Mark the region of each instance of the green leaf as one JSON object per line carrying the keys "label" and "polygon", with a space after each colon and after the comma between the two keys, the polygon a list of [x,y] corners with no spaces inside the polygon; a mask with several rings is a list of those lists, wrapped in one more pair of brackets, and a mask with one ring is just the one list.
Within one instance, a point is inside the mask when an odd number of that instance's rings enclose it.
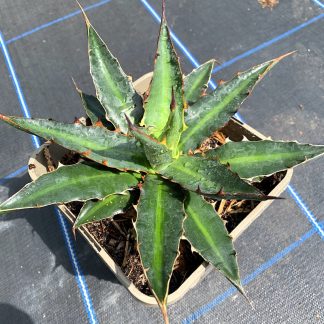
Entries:
{"label": "green leaf", "polygon": [[152,167],[156,170],[164,168],[172,162],[172,158],[171,153],[167,147],[163,144],[159,142],[155,139],[146,134],[144,128],[140,129],[134,125],[128,120],[129,129],[131,133],[142,145],[146,156]]}
{"label": "green leaf", "polygon": [[281,171],[299,164],[324,153],[324,146],[320,146],[305,144],[300,144],[296,142],[286,142],[265,140],[263,141],[256,141],[250,142],[246,141],[240,142],[229,142],[219,148],[206,153],[206,157],[210,157],[217,158],[222,164],[229,164],[232,171],[238,173],[241,178],[253,178],[253,177],[270,175],[276,172]]}
{"label": "green leaf", "polygon": [[184,218],[183,203],[183,197],[181,189],[176,185],[170,183],[154,175],[147,175],[141,191],[140,200],[137,208],[138,212],[135,228],[136,228],[139,251],[144,269],[152,290],[161,308],[166,305],[170,278],[172,273],[174,263],[177,256],[180,239],[182,232],[182,226]]}
{"label": "green leaf", "polygon": [[129,191],[124,192],[126,193],[120,194],[113,194],[106,197],[102,200],[96,201],[97,202],[91,201],[87,201],[82,208],[74,224],[74,228],[78,228],[82,225],[93,222],[98,221],[115,216],[116,215],[125,212],[131,205],[132,200]]}
{"label": "green leaf", "polygon": [[139,181],[133,174],[127,173],[114,172],[107,168],[103,167],[97,167],[93,165],[83,164],[78,164],[61,167],[50,173],[43,175],[33,182],[28,184],[18,192],[0,205],[0,214],[13,210],[31,208],[37,208],[54,204],[59,204],[74,201],[85,201],[91,199],[101,199],[111,194],[123,192],[128,189],[137,185]]}
{"label": "green leaf", "polygon": [[111,53],[104,42],[90,23],[84,13],[88,35],[88,48],[89,54],[90,70],[96,90],[97,96],[102,105],[105,110],[107,119],[111,121],[118,128],[124,133],[127,133],[127,124],[124,116],[127,115],[133,122],[138,123],[142,116],[142,99],[136,92],[129,77],[125,74],[116,58]]}
{"label": "green leaf", "polygon": [[208,159],[198,156],[181,156],[173,162],[165,169],[158,171],[161,175],[189,190],[211,196],[217,199],[240,199],[263,200],[271,198],[264,195],[257,189],[239,178],[239,176],[230,171],[227,167],[216,160]]}
{"label": "green leaf", "polygon": [[[184,124],[183,110],[184,106],[182,73],[180,67],[178,57],[173,46],[170,34],[164,14],[161,23],[153,76],[149,90],[149,94],[144,106],[145,111],[141,125],[146,127],[151,135],[158,139],[162,139],[162,135],[168,129],[174,129],[175,132],[181,130]],[[177,144],[175,134],[171,133],[167,135],[169,144],[174,148]]]}
{"label": "green leaf", "polygon": [[192,71],[191,73],[184,78],[184,93],[186,101],[191,105],[197,101],[204,93],[208,87],[208,83],[210,79],[211,75],[215,62],[215,60],[210,60]]}
{"label": "green leaf", "polygon": [[0,119],[4,121],[18,129],[31,133],[46,139],[51,140],[68,149],[75,151],[88,158],[104,165],[121,170],[147,171],[151,168],[145,156],[143,149],[137,144],[135,140],[119,133],[110,131],[99,127],[87,127],[80,124],[65,124],[50,120],[40,119],[31,119],[9,116],[0,115]]}
{"label": "green leaf", "polygon": [[240,279],[236,255],[231,238],[228,234],[223,222],[211,204],[205,201],[202,197],[195,193],[189,191],[185,204],[186,217],[184,223],[184,235],[196,251],[207,261],[213,265],[244,294]]}
{"label": "green leaf", "polygon": [[110,130],[114,130],[114,126],[111,122],[106,119],[106,116],[105,111],[98,99],[94,96],[86,94],[79,89],[75,83],[76,89],[77,91],[80,96],[83,106],[88,117],[90,118],[92,125],[96,126],[101,123],[105,127]]}
{"label": "green leaf", "polygon": [[182,134],[179,146],[179,151],[187,152],[190,150],[194,150],[200,145],[202,141],[229,121],[230,118],[235,114],[242,103],[251,93],[256,84],[263,78],[265,74],[273,68],[285,55],[276,59],[266,62],[237,75],[234,79],[219,86],[214,92],[203,97],[188,109],[188,113],[185,117],[185,122],[188,127]]}
{"label": "green leaf", "polygon": [[174,158],[178,158],[179,154],[178,146],[182,133],[186,127],[184,120],[184,101],[182,96],[181,99],[181,104],[177,103],[180,98],[176,98],[174,95],[174,104],[171,105],[171,112],[170,117],[166,131],[163,137],[165,137],[166,144],[171,151]]}

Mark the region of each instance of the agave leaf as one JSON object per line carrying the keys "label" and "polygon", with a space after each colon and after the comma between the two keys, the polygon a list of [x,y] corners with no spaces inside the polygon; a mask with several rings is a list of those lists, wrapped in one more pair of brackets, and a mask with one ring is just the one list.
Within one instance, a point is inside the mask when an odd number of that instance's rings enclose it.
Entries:
{"label": "agave leaf", "polygon": [[[183,85],[182,74],[179,63],[178,57],[173,46],[168,26],[165,18],[165,14],[163,11],[161,22],[158,44],[152,81],[149,90],[149,94],[144,106],[145,111],[141,125],[146,127],[151,135],[160,140],[162,135],[166,130],[175,128],[174,132],[181,132],[184,124],[183,117],[184,100],[183,95]],[[174,148],[178,143],[177,138],[178,134],[172,132],[167,135],[169,144]]]}
{"label": "agave leaf", "polygon": [[18,129],[31,133],[46,139],[51,140],[68,149],[75,151],[88,158],[104,165],[121,170],[146,171],[150,169],[149,163],[146,159],[143,149],[132,139],[117,132],[113,132],[99,127],[87,127],[80,124],[65,124],[50,120],[40,119],[31,119],[9,116],[0,115],[0,119],[4,121]]}
{"label": "agave leaf", "polygon": [[184,93],[186,101],[191,105],[197,101],[204,93],[208,87],[208,83],[211,77],[211,74],[216,60],[210,60],[192,71],[191,73],[184,78]]}
{"label": "agave leaf", "polygon": [[206,158],[198,156],[180,156],[179,159],[175,160],[165,169],[158,171],[162,176],[170,180],[179,184],[183,187],[191,191],[202,193],[204,195],[212,196],[216,199],[240,199],[263,200],[271,198],[264,195],[256,188],[242,180],[224,165],[216,160]]}
{"label": "agave leaf", "polygon": [[105,111],[98,99],[95,96],[89,95],[83,92],[75,85],[77,91],[80,96],[83,106],[87,115],[90,119],[93,126],[103,126],[110,130],[114,130],[114,126],[111,122],[106,119],[106,116]]}
{"label": "agave leaf", "polygon": [[43,175],[33,182],[28,184],[18,192],[0,205],[0,214],[19,209],[33,208],[37,208],[53,204],[57,204],[75,201],[85,201],[91,199],[101,199],[111,194],[123,192],[127,189],[138,185],[138,179],[134,175],[127,173],[114,172],[107,168],[103,167],[97,167],[93,165],[83,164],[77,164],[62,167],[50,173]]}
{"label": "agave leaf", "polygon": [[110,218],[118,214],[125,212],[131,205],[132,200],[129,191],[124,192],[126,193],[118,194],[113,194],[106,197],[102,200],[96,201],[97,202],[91,201],[87,201],[82,208],[75,222],[73,227],[76,228],[80,227],[82,225],[93,222],[102,220],[108,218]]}
{"label": "agave leaf", "polygon": [[252,91],[257,83],[263,78],[265,74],[271,70],[286,55],[272,60],[256,66],[244,72],[238,74],[234,79],[219,86],[214,92],[203,97],[190,107],[186,116],[185,117],[185,121],[188,127],[182,134],[179,146],[179,150],[185,152],[196,149],[199,144],[206,138],[225,124],[237,111],[239,107]]}
{"label": "agave leaf", "polygon": [[199,195],[189,191],[185,203],[185,210],[186,216],[184,223],[184,235],[196,251],[207,261],[213,265],[244,294],[240,279],[236,255],[231,238],[228,234],[223,222],[211,204],[207,202]]}
{"label": "agave leaf", "polygon": [[143,127],[141,130],[131,123],[128,118],[129,129],[131,133],[142,145],[146,156],[152,167],[156,170],[164,168],[172,162],[172,158],[170,150],[163,144],[159,142],[154,138],[145,133],[145,129]]}
{"label": "agave leaf", "polygon": [[85,14],[84,15],[87,27],[88,39],[88,48],[89,54],[90,70],[96,90],[97,96],[106,112],[106,117],[114,124],[116,128],[120,129],[123,133],[127,133],[127,124],[124,115],[126,114],[133,122],[138,123],[143,114],[141,97],[136,92],[129,77],[123,71],[118,61],[109,50],[107,46],[90,23]]}
{"label": "agave leaf", "polygon": [[139,251],[142,263],[151,288],[157,301],[165,315],[170,277],[172,273],[174,263],[177,256],[180,239],[182,232],[182,226],[184,218],[183,203],[183,197],[181,189],[176,185],[168,182],[155,175],[147,175],[141,191],[140,201],[137,208],[138,212],[137,218],[135,226],[137,234],[137,239]]}
{"label": "agave leaf", "polygon": [[305,144],[300,144],[296,142],[286,142],[265,140],[263,141],[256,141],[250,142],[246,141],[242,142],[229,142],[219,148],[206,153],[206,157],[210,157],[217,158],[222,164],[229,164],[232,171],[238,173],[241,178],[250,178],[269,175],[279,171],[281,171],[299,164],[324,153],[324,146],[320,146]]}
{"label": "agave leaf", "polygon": [[174,104],[172,104],[170,117],[165,134],[162,136],[165,138],[166,144],[172,152],[172,156],[176,159],[179,155],[178,145],[181,137],[182,132],[183,132],[186,127],[185,123],[184,122],[184,102],[182,97],[181,100],[182,104],[178,105],[176,100],[180,99],[175,97],[174,98]]}

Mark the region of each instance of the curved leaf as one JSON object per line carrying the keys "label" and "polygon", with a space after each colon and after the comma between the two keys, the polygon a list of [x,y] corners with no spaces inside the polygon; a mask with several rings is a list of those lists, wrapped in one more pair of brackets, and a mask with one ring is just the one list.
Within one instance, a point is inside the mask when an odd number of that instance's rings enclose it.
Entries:
{"label": "curved leaf", "polygon": [[85,201],[91,199],[101,199],[111,194],[123,192],[127,189],[138,185],[138,179],[133,175],[129,173],[123,173],[115,172],[103,167],[95,167],[94,165],[82,164],[76,164],[62,167],[50,173],[43,175],[33,182],[28,184],[18,192],[0,205],[0,214],[13,210],[31,208],[37,208],[53,204],[57,204],[75,201]]}
{"label": "curved leaf", "polygon": [[144,269],[152,290],[161,308],[165,309],[168,293],[169,283],[175,260],[178,254],[178,250],[181,234],[182,236],[182,226],[184,218],[183,203],[183,196],[181,191],[177,185],[171,184],[155,175],[147,175],[141,191],[140,200],[138,206],[138,214],[135,226],[137,234],[138,247]]}
{"label": "curved leaf", "polygon": [[133,122],[138,123],[142,115],[142,102],[141,98],[136,92],[129,77],[125,74],[116,58],[111,53],[104,42],[90,23],[84,13],[88,35],[88,48],[89,54],[90,70],[96,90],[97,96],[106,112],[106,117],[118,128],[124,133],[127,133],[127,124],[124,115],[126,114]]}
{"label": "curved leaf", "polygon": [[237,173],[242,178],[251,178],[259,176],[264,176],[272,174],[276,172],[281,171],[299,164],[324,153],[324,146],[320,146],[305,144],[300,144],[296,142],[285,142],[265,140],[266,141],[257,141],[229,142],[217,149],[209,151],[205,154],[208,157],[217,158],[222,164],[229,164],[232,171]]}
{"label": "curved leaf", "polygon": [[101,220],[112,217],[118,214],[125,212],[131,205],[132,200],[129,191],[124,192],[126,193],[120,194],[113,194],[106,197],[102,200],[96,201],[97,202],[91,201],[87,201],[82,208],[75,222],[73,227],[77,228],[85,224]]}
{"label": "curved leaf", "polygon": [[203,158],[198,156],[182,156],[173,162],[165,169],[158,171],[161,175],[189,190],[197,192],[217,198],[226,199],[240,199],[263,200],[273,198],[264,195],[257,189],[239,178],[239,176],[230,171],[227,167],[216,160]]}
{"label": "curved leaf", "polygon": [[119,133],[110,131],[99,127],[87,127],[80,124],[66,124],[50,120],[40,119],[31,119],[9,116],[4,116],[0,114],[0,119],[4,121],[18,129],[31,133],[46,139],[51,140],[60,145],[68,149],[75,151],[88,158],[104,165],[121,170],[146,171],[150,169],[149,163],[145,157],[144,151],[135,140]]}
{"label": "curved leaf", "polygon": [[[160,31],[156,56],[153,76],[149,90],[149,94],[144,106],[145,111],[141,125],[146,127],[151,135],[158,139],[161,139],[162,134],[169,128],[177,132],[181,131],[184,124],[183,117],[183,110],[184,106],[182,73],[180,67],[178,57],[173,46],[170,34],[164,14],[161,21]],[[174,146],[173,140],[178,144],[174,138],[175,134],[168,134],[170,146]],[[180,138],[180,133],[178,137]]]}
{"label": "curved leaf", "polygon": [[188,127],[182,134],[179,146],[179,151],[187,152],[190,150],[194,150],[200,145],[202,141],[229,121],[230,117],[234,115],[244,100],[248,97],[255,86],[264,76],[269,71],[285,56],[280,57],[256,66],[242,73],[239,73],[234,79],[219,86],[214,92],[203,97],[188,109],[188,113],[185,117],[185,121]]}
{"label": "curved leaf", "polygon": [[94,96],[86,94],[83,92],[75,85],[77,91],[80,96],[83,106],[88,117],[90,118],[92,125],[96,126],[101,124],[105,127],[110,130],[114,130],[114,128],[113,124],[106,119],[106,116],[105,111],[98,99]]}
{"label": "curved leaf", "polygon": [[202,197],[195,193],[189,192],[185,202],[185,208],[186,216],[183,227],[184,227],[184,235],[196,251],[207,261],[213,265],[244,294],[240,279],[236,255],[231,237],[228,234],[223,222],[211,204],[205,201]]}
{"label": "curved leaf", "polygon": [[128,120],[129,129],[131,133],[142,145],[146,156],[151,165],[155,169],[160,169],[164,168],[172,162],[172,158],[171,153],[167,147],[163,144],[159,142],[154,138],[151,137],[144,132],[145,128],[140,129],[135,126]]}
{"label": "curved leaf", "polygon": [[208,83],[210,79],[211,75],[215,62],[215,60],[210,60],[192,71],[191,73],[184,78],[184,90],[185,100],[191,105],[197,101],[204,93],[208,87]]}

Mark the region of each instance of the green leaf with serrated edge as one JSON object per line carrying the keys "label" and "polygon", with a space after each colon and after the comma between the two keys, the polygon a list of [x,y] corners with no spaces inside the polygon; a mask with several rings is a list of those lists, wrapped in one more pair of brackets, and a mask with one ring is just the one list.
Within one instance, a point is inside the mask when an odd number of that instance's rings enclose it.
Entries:
{"label": "green leaf with serrated edge", "polygon": [[131,123],[127,117],[130,133],[142,144],[146,156],[152,167],[156,170],[164,168],[172,162],[172,158],[170,150],[163,144],[159,142],[154,138],[145,133],[145,128],[140,129]]}
{"label": "green leaf with serrated edge", "polygon": [[127,133],[127,124],[124,115],[126,114],[133,122],[138,123],[143,115],[142,103],[142,99],[136,92],[129,77],[123,71],[117,59],[113,56],[104,42],[90,23],[84,13],[87,28],[88,38],[88,49],[91,75],[96,89],[97,96],[106,112],[106,117],[118,128],[124,133]]}
{"label": "green leaf with serrated edge", "polygon": [[114,172],[107,168],[88,164],[78,164],[61,167],[55,171],[43,175],[33,182],[28,184],[18,192],[0,205],[0,214],[13,210],[31,208],[36,208],[54,204],[64,203],[74,201],[85,201],[91,199],[101,199],[111,194],[123,192],[132,187],[137,186],[138,182],[138,178],[130,173]]}
{"label": "green leaf with serrated edge", "polygon": [[181,234],[182,236],[182,226],[184,218],[183,203],[184,198],[181,190],[178,186],[160,178],[154,175],[147,175],[141,190],[140,200],[137,209],[138,213],[135,226],[139,251],[142,263],[151,288],[162,310],[166,306],[168,293],[169,283],[175,260],[178,254],[178,250]]}
{"label": "green leaf with serrated edge", "polygon": [[190,191],[185,201],[185,210],[186,216],[183,227],[184,229],[184,235],[193,247],[203,258],[214,266],[244,294],[240,279],[236,255],[231,237],[228,234],[223,222],[211,204],[207,202],[199,195]]}
{"label": "green leaf with serrated edge", "polygon": [[256,141],[250,142],[246,141],[240,142],[229,142],[214,150],[209,151],[204,155],[207,157],[217,158],[222,164],[229,164],[231,170],[237,173],[242,178],[253,178],[253,177],[270,175],[276,172],[284,170],[306,161],[324,153],[324,146],[319,146],[306,144],[302,144],[295,142],[288,142],[264,140],[265,141]]}
{"label": "green leaf with serrated edge", "polygon": [[[145,125],[151,135],[158,139],[161,139],[162,135],[166,130],[166,127],[183,127],[183,116],[182,118],[182,122],[179,126],[179,114],[183,114],[184,103],[183,96],[183,85],[182,74],[179,63],[179,60],[174,48],[172,42],[164,13],[162,15],[161,23],[154,69],[153,76],[149,90],[149,94],[144,106],[144,115],[140,125],[144,126]],[[173,114],[177,115],[175,118],[171,117],[171,110]],[[169,141],[174,140],[170,138]]]}
{"label": "green leaf with serrated edge", "polygon": [[210,136],[227,122],[235,114],[242,103],[249,95],[255,86],[263,77],[270,70],[282,59],[287,55],[280,57],[256,66],[244,72],[240,73],[232,80],[221,85],[211,94],[205,96],[200,99],[189,109],[185,117],[185,122],[188,127],[182,134],[179,146],[179,150],[185,152],[196,149],[204,139]]}
{"label": "green leaf with serrated edge", "polygon": [[83,92],[75,85],[77,91],[80,96],[82,103],[83,106],[88,117],[90,118],[92,125],[96,126],[98,123],[102,123],[103,126],[110,130],[114,130],[114,126],[111,122],[106,119],[106,114],[104,109],[99,101],[95,96],[89,95]]}
{"label": "green leaf with serrated edge", "polygon": [[117,132],[113,132],[99,127],[89,127],[78,124],[66,124],[50,120],[40,119],[31,119],[9,116],[0,115],[0,119],[4,121],[18,129],[31,133],[46,139],[51,140],[60,145],[68,149],[75,151],[88,158],[104,165],[121,170],[143,171],[147,171],[151,168],[145,156],[143,149],[136,143],[135,139],[130,138]]}
{"label": "green leaf with serrated edge", "polygon": [[211,75],[215,62],[215,60],[210,60],[192,71],[191,73],[184,78],[184,95],[187,102],[191,105],[197,101],[208,87],[208,83],[210,79]]}
{"label": "green leaf with serrated edge", "polygon": [[191,191],[199,192],[205,195],[211,196],[217,199],[240,199],[263,200],[269,199],[270,197],[264,195],[256,188],[239,178],[239,176],[230,171],[227,167],[216,160],[204,158],[199,156],[180,156],[179,159],[175,160],[165,169],[158,171],[158,173],[172,181]]}
{"label": "green leaf with serrated edge", "polygon": [[101,200],[95,201],[97,202],[91,201],[87,201],[82,208],[74,224],[74,227],[77,228],[85,224],[101,220],[112,217],[116,215],[124,212],[131,206],[132,200],[129,191],[124,192],[126,193],[118,194],[113,194],[108,196]]}

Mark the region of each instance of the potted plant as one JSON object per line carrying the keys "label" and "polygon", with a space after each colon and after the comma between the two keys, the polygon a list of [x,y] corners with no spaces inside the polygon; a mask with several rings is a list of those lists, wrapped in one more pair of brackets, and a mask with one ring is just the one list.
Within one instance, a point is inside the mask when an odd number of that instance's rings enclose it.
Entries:
{"label": "potted plant", "polygon": [[[19,129],[39,136],[49,141],[30,159],[29,168],[33,181],[0,205],[0,214],[24,208],[37,208],[57,203],[73,224],[73,230],[81,233],[134,295],[151,305],[153,296],[161,310],[164,320],[168,323],[167,306],[169,291],[180,288],[170,295],[172,302],[181,297],[194,281],[205,272],[207,262],[219,270],[244,295],[232,240],[220,215],[230,215],[240,211],[246,218],[237,226],[241,220],[227,219],[227,227],[235,239],[244,229],[287,185],[292,173],[287,169],[324,153],[324,146],[267,140],[261,134],[232,118],[242,103],[265,74],[288,54],[256,66],[239,74],[210,93],[206,91],[214,63],[210,60],[184,78],[170,35],[165,16],[165,2],[162,0],[162,16],[153,75],[147,75],[133,84],[85,16],[88,38],[90,69],[98,97],[87,95],[78,89],[87,117],[68,124],[42,119],[30,119],[0,115],[1,120]],[[192,275],[180,286],[170,287],[175,273],[180,268]],[[122,272],[126,265],[136,269],[131,281],[142,280],[141,293]],[[111,235],[114,244],[107,244],[106,237]]]}

